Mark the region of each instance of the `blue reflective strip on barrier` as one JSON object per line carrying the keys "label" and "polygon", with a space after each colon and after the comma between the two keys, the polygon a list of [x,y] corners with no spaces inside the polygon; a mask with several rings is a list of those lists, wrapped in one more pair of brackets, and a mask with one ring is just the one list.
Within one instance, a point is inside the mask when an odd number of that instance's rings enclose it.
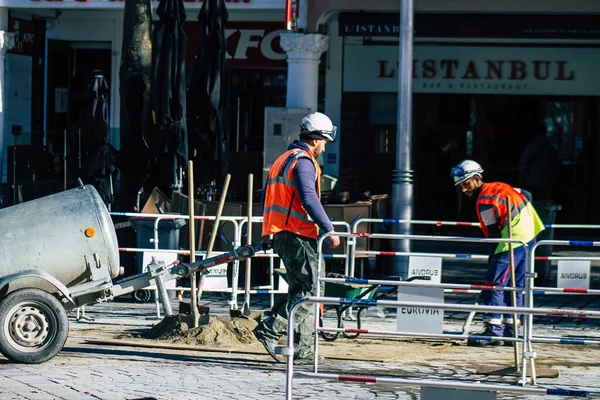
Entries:
{"label": "blue reflective strip on barrier", "polygon": [[569,245],[574,246],[593,246],[595,242],[591,241],[569,241]]}
{"label": "blue reflective strip on barrier", "polygon": [[482,341],[491,341],[493,337],[495,337],[499,338],[499,336],[491,336],[473,335],[469,335],[469,339],[477,340]]}
{"label": "blue reflective strip on barrier", "polygon": [[401,221],[398,219],[383,219],[383,222],[386,223],[398,223]]}
{"label": "blue reflective strip on barrier", "polygon": [[470,258],[473,256],[470,254],[456,254],[456,258]]}
{"label": "blue reflective strip on barrier", "polygon": [[544,291],[533,291],[533,294],[536,295],[543,295],[547,293]]}
{"label": "blue reflective strip on barrier", "polygon": [[363,284],[368,284],[368,280],[364,279],[356,278],[348,278],[344,280],[346,281],[344,282],[348,283]]}
{"label": "blue reflective strip on barrier", "polygon": [[340,304],[344,304],[365,305],[375,305],[377,302],[377,300],[364,299],[346,298],[340,298]]}
{"label": "blue reflective strip on barrier", "polygon": [[256,293],[259,294],[268,294],[269,292],[269,290],[256,290]]}
{"label": "blue reflective strip on barrier", "polygon": [[581,397],[588,397],[586,396],[590,393],[589,392],[576,390],[560,389],[549,389],[551,388],[547,389],[547,394],[550,395],[570,396]]}
{"label": "blue reflective strip on barrier", "polygon": [[552,228],[553,224],[545,224],[545,226],[544,224],[545,228]]}
{"label": "blue reflective strip on barrier", "polygon": [[570,344],[585,345],[585,340],[579,339],[573,339],[561,338],[559,342],[561,344]]}
{"label": "blue reflective strip on barrier", "polygon": [[331,254],[323,254],[323,258],[325,259],[329,259],[334,258],[333,256],[335,255]]}
{"label": "blue reflective strip on barrier", "polygon": [[378,290],[387,291],[391,290],[397,286],[380,286],[379,285]]}

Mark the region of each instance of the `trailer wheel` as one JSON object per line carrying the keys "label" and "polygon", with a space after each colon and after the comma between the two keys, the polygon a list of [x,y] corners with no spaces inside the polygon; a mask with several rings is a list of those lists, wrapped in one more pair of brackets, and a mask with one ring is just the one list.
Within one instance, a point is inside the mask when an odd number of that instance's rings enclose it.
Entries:
{"label": "trailer wheel", "polygon": [[63,347],[67,339],[69,329],[67,315],[63,305],[53,296],[43,290],[30,288],[16,291],[10,294],[0,302],[0,352],[7,358],[12,361],[30,364],[42,363],[54,357]]}
{"label": "trailer wheel", "polygon": [[133,300],[137,303],[146,303],[150,301],[152,297],[152,294],[150,290],[146,289],[139,289],[132,292],[132,296]]}

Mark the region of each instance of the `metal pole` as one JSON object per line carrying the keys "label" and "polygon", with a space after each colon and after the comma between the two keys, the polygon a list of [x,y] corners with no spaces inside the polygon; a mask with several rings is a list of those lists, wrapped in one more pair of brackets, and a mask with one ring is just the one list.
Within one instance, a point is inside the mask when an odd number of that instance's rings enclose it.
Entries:
{"label": "metal pole", "polygon": [[79,174],[82,168],[82,157],[81,138],[81,129],[78,129],[78,170]]}
{"label": "metal pole", "polygon": [[12,172],[13,194],[13,205],[17,205],[17,183],[16,179],[17,163],[17,158],[16,160],[17,155],[15,141],[13,135],[13,150],[12,148],[13,153]]}
{"label": "metal pole", "polygon": [[[247,208],[248,212],[247,235],[247,244],[252,245],[252,222],[253,190],[253,174],[248,174],[248,201]],[[244,302],[243,311],[244,315],[249,315],[250,311],[249,307],[250,303],[251,272],[251,260],[249,257],[246,261],[245,276],[245,298]]]}
{"label": "metal pole", "polygon": [[[509,250],[509,261],[511,277],[510,282],[512,287],[516,289],[515,265],[513,244],[508,242]],[[508,233],[508,239],[512,239],[512,213],[510,197],[506,196],[507,217]],[[517,317],[517,312],[515,311],[512,316],[513,318],[513,337],[518,340],[518,333],[519,321]],[[518,348],[518,342],[513,342],[515,366],[517,371],[520,371],[519,355]],[[511,291],[512,306],[516,309],[517,305],[517,295],[515,291]]]}
{"label": "metal pole", "polygon": [[[413,171],[411,167],[412,106],[412,73],[413,51],[413,0],[400,0],[400,54],[398,90],[397,146],[396,151],[396,167],[393,172],[392,183],[392,217],[396,219],[412,220],[413,192]],[[393,274],[406,277],[408,270],[408,257],[398,257],[393,266]],[[395,243],[395,251],[410,251],[410,243],[407,239]],[[410,234],[412,229],[409,224],[399,224],[394,232],[401,234]]]}
{"label": "metal pole", "polygon": [[[194,199],[195,191],[193,169],[193,160],[188,160],[188,183],[189,217],[189,240],[190,254],[189,259],[191,264],[196,261],[195,252],[196,249],[195,244],[195,197]],[[193,327],[196,328],[199,326],[199,314],[197,292],[197,273],[195,272],[190,275],[191,303],[191,307],[193,322]]]}
{"label": "metal pole", "polygon": [[67,130],[64,130],[63,133],[63,184],[64,190],[67,190]]}
{"label": "metal pole", "polygon": [[236,153],[238,153],[240,148],[239,144],[240,136],[240,113],[241,97],[239,94],[237,98],[236,127]]}

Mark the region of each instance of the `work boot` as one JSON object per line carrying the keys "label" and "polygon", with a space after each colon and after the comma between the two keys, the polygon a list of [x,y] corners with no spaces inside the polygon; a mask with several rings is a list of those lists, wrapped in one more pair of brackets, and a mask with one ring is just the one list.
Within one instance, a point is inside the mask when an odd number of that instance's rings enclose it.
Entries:
{"label": "work boot", "polygon": [[496,337],[503,337],[503,330],[501,325],[485,324],[485,328],[482,332],[469,335],[467,342],[468,346],[484,347],[503,346],[503,340],[493,339],[489,338]]}
{"label": "work boot", "polygon": [[283,362],[283,359],[278,356],[275,352],[275,348],[279,341],[271,337],[266,333],[260,323],[254,330],[253,332],[257,340],[263,345],[265,349],[268,353],[275,361],[279,363]]}
{"label": "work boot", "polygon": [[[505,325],[505,328],[503,336],[505,337],[514,338],[514,327],[511,323],[511,325]],[[520,324],[518,326],[517,337],[522,340],[522,332]],[[504,345],[507,346],[513,346],[514,341],[504,341]]]}
{"label": "work boot", "polygon": [[[301,365],[299,366],[308,365],[313,365],[314,363],[314,353],[310,353],[310,354],[304,357],[294,357],[294,365]],[[317,361],[318,365],[319,364],[324,362],[324,357],[320,355],[319,354]]]}

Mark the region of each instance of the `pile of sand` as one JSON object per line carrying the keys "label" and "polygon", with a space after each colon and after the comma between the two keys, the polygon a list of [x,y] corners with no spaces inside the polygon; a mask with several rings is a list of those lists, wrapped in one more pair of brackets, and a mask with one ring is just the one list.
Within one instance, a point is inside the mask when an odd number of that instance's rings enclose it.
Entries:
{"label": "pile of sand", "polygon": [[211,316],[208,323],[201,325],[197,328],[193,328],[192,320],[189,315],[181,314],[175,314],[164,318],[161,322],[155,325],[149,330],[141,334],[143,338],[159,340],[164,342],[194,345],[229,346],[247,345],[257,342],[252,332],[258,323],[253,319],[242,317]]}

